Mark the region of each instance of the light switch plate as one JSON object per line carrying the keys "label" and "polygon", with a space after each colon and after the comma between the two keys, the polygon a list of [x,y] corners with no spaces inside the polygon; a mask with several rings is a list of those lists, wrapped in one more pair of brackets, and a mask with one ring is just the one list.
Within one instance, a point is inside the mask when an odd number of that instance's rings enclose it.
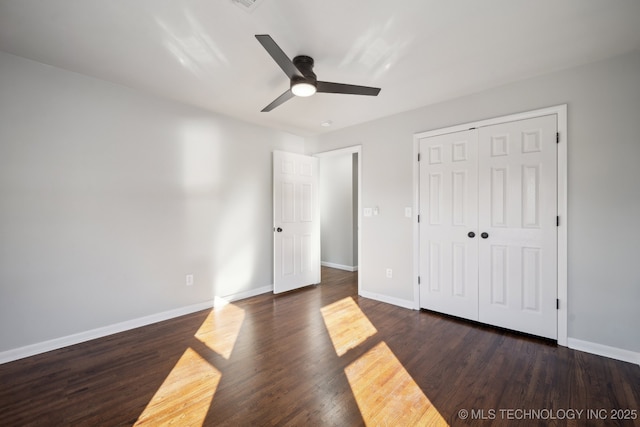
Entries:
{"label": "light switch plate", "polygon": [[364,208],[364,210],[363,212],[365,217],[371,217],[372,215],[372,208]]}

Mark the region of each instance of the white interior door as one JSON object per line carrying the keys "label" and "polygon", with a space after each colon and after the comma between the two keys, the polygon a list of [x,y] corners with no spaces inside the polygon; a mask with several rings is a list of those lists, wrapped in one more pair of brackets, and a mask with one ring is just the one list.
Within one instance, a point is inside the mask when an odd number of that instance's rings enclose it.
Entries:
{"label": "white interior door", "polygon": [[274,293],[279,293],[318,283],[320,279],[320,230],[318,188],[318,158],[279,151],[274,151],[273,156],[274,233]]}
{"label": "white interior door", "polygon": [[471,130],[463,132],[441,135],[420,140],[420,151],[422,158],[420,165],[420,269],[421,275],[420,298],[421,307],[472,320],[478,320],[478,220],[477,216],[478,194],[477,179],[478,169],[477,146],[477,130]]}
{"label": "white interior door", "polygon": [[420,307],[535,335],[557,339],[557,170],[557,115],[549,115],[447,134],[425,137],[418,142],[422,159],[419,166],[420,240]]}
{"label": "white interior door", "polygon": [[487,127],[479,129],[479,230],[481,234],[480,242],[479,283],[479,321],[486,323],[554,339],[557,339],[557,223],[557,149],[556,142],[557,120],[555,115],[551,115]]}

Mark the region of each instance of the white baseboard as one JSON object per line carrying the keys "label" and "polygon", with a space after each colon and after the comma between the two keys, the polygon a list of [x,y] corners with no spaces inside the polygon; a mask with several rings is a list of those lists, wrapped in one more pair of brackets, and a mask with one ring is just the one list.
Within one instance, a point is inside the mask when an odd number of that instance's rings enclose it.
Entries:
{"label": "white baseboard", "polygon": [[581,340],[573,338],[568,338],[568,347],[572,349],[587,352],[593,354],[640,365],[640,353],[596,343]]}
{"label": "white baseboard", "polygon": [[234,301],[248,298],[266,293],[273,291],[273,285],[272,285],[259,288],[230,295],[221,297],[217,296],[215,298],[213,304],[214,307],[218,307]]}
{"label": "white baseboard", "polygon": [[364,291],[360,291],[360,296],[382,302],[413,310],[415,309],[415,303],[411,300],[405,300],[387,296],[375,293]]}
{"label": "white baseboard", "polygon": [[0,364],[6,363],[69,346],[148,325],[215,307],[234,301],[247,298],[272,291],[273,286],[266,286],[261,288],[221,297],[215,297],[215,300],[196,304],[166,311],[86,331],[18,348],[0,352]]}
{"label": "white baseboard", "polygon": [[347,271],[352,272],[358,271],[358,266],[350,266],[339,264],[328,262],[323,261],[322,260],[321,265],[327,267],[334,268]]}

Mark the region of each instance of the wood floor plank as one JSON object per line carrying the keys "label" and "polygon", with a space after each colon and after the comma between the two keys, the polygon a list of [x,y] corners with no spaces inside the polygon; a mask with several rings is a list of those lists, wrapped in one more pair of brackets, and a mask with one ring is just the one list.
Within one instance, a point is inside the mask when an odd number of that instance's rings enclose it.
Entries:
{"label": "wood floor plank", "polygon": [[[357,274],[323,267],[322,284],[281,295],[266,294],[233,303],[227,307],[197,313],[36,356],[0,365],[0,426],[23,426],[240,425],[326,426],[393,425],[543,426],[640,425],[640,419],[611,420],[611,410],[640,411],[640,366],[559,347],[552,343],[429,312],[408,310],[357,296]],[[604,410],[608,419],[587,419],[584,411],[581,419],[514,419],[504,410],[546,410]],[[460,418],[460,410],[470,411],[467,419]]]}

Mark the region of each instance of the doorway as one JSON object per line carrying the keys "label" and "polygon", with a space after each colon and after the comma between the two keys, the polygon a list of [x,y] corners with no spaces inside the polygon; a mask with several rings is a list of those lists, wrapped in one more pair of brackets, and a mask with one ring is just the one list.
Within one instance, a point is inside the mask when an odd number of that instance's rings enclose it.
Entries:
{"label": "doorway", "polygon": [[359,231],[360,217],[361,145],[342,149],[329,151],[316,154],[319,158],[320,182],[319,186],[321,227],[321,265],[352,272],[357,271],[360,257],[360,246]]}

